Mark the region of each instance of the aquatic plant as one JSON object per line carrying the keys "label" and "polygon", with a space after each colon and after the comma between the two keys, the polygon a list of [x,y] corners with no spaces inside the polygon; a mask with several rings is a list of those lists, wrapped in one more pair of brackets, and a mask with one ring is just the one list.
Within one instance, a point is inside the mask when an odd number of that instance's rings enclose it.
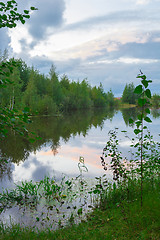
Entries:
{"label": "aquatic plant", "polygon": [[[84,157],[82,162],[82,156],[79,162],[83,166],[77,165],[80,169],[80,175],[75,178],[67,178],[66,176],[62,177],[61,181],[57,182],[54,178],[47,176],[39,182],[27,181],[23,181],[19,184],[15,184],[15,188],[10,190],[4,188],[1,194],[0,192],[0,213],[2,214],[9,209],[16,206],[21,210],[22,208],[22,213],[24,214],[29,211],[34,221],[35,226],[39,227],[48,226],[52,223],[52,228],[57,226],[61,227],[67,224],[67,220],[70,224],[76,221],[80,221],[84,218],[86,213],[97,204],[97,200],[99,197],[99,191],[97,191],[98,188],[102,190],[100,186],[100,182],[97,182],[96,189],[92,189],[91,185],[84,178],[83,173],[87,168],[84,162]],[[90,201],[87,200],[90,196]]]}

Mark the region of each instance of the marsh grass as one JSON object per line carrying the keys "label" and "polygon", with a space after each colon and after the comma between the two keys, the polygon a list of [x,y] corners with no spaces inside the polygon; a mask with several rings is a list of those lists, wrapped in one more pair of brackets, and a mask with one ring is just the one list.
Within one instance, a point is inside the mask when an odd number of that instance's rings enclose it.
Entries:
{"label": "marsh grass", "polygon": [[[115,239],[122,240],[120,239],[146,240],[151,239],[156,240],[160,239],[160,193],[160,187],[159,189],[160,180],[157,178],[153,180],[152,184],[148,181],[144,182],[143,201],[143,208],[141,208],[141,195],[136,191],[140,189],[140,184],[137,180],[132,184],[123,187],[123,189],[118,187],[114,190],[115,191],[111,190],[106,197],[105,205],[99,207],[94,209],[92,213],[88,214],[86,220],[77,225],[72,223],[64,228],[54,231],[48,229],[36,231],[32,228],[21,228],[20,225],[13,225],[9,227],[5,227],[2,223],[0,226],[0,239],[46,239],[59,239],[63,240],[72,239]],[[128,199],[126,195],[127,188],[131,194]]]}
{"label": "marsh grass", "polygon": [[[103,188],[99,188],[99,181],[103,181],[105,176],[96,179],[93,183],[84,179],[82,171],[79,176],[73,179],[68,178],[64,176],[59,183],[54,178],[46,177],[39,182],[27,181],[23,181],[19,184],[15,184],[15,188],[11,189],[3,189],[3,191],[0,195],[0,213],[1,219],[4,219],[5,224],[11,226],[12,222],[19,223],[21,227],[27,226],[39,229],[49,228],[53,230],[64,227],[68,224],[72,223],[78,223],[85,218],[85,214],[95,207],[98,203],[100,199],[100,195],[102,196],[104,190],[104,182],[103,183]],[[11,215],[9,219],[5,219],[7,215]]]}

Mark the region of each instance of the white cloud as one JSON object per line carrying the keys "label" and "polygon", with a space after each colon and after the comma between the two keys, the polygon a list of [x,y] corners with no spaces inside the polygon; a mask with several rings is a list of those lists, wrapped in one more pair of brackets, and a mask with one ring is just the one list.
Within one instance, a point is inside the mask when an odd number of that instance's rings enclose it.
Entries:
{"label": "white cloud", "polygon": [[107,59],[95,61],[88,62],[89,65],[102,64],[113,64],[118,63],[133,64],[144,64],[159,63],[160,61],[159,59],[147,59],[131,58],[121,57],[117,59],[113,59],[111,60]]}
{"label": "white cloud", "polygon": [[145,59],[131,58],[122,58],[124,57],[120,58],[116,61],[119,62],[120,62],[128,64],[141,64],[139,63],[148,64],[160,62],[160,60],[154,59]]}
{"label": "white cloud", "polygon": [[154,3],[155,4],[160,2],[160,0],[136,0],[136,4],[139,5],[143,5],[152,4],[154,7]]}
{"label": "white cloud", "polygon": [[26,43],[27,44],[29,45],[30,44],[34,41],[33,40],[32,36],[28,33],[28,29],[22,25],[18,25],[15,32],[15,29],[10,29],[9,31],[9,35],[11,39],[10,44],[10,45],[14,51],[15,53],[19,53],[23,52],[22,45],[21,46],[21,41],[25,39]]}
{"label": "white cloud", "polygon": [[[41,71],[45,70],[50,68],[51,62],[54,62],[62,75],[64,70],[66,74],[77,79],[88,77],[93,84],[99,83],[100,79],[107,82],[106,86],[112,86],[115,79],[121,82],[121,77],[126,71],[126,78],[127,80],[133,66],[133,75],[143,66],[147,66],[147,69],[155,71],[158,79],[158,68],[160,52],[159,48],[160,36],[160,28],[159,24],[160,18],[159,12],[160,10],[159,1],[139,0],[135,1],[131,0],[115,0],[111,1],[101,0],[48,0],[44,1],[40,0],[37,2],[39,10],[31,15],[31,19],[24,25],[20,25],[15,29],[9,30],[9,37],[12,39],[10,45],[13,49],[14,54],[18,57],[25,57],[25,60],[37,67],[39,66]],[[36,2],[33,4],[36,6]]]}
{"label": "white cloud", "polygon": [[160,42],[160,37],[157,37],[152,40],[155,42]]}
{"label": "white cloud", "polygon": [[118,28],[113,29],[109,28],[106,35],[105,29],[101,31],[101,29],[95,29],[91,30],[87,33],[86,29],[79,31],[71,31],[62,33],[58,33],[50,37],[48,40],[39,42],[31,51],[30,49],[30,54],[32,57],[36,56],[40,56],[47,55],[49,59],[53,60],[55,59],[59,61],[61,60],[63,61],[69,59],[74,59],[79,58],[83,60],[90,57],[96,56],[100,56],[103,54],[104,50],[109,53],[110,52],[119,51],[119,45],[133,42],[138,43],[146,43],[148,39],[148,34],[143,34],[135,32],[131,30],[127,32],[125,28],[121,28],[120,32]]}
{"label": "white cloud", "polygon": [[151,1],[149,0],[137,0],[136,3],[138,5],[144,5],[149,3]]}

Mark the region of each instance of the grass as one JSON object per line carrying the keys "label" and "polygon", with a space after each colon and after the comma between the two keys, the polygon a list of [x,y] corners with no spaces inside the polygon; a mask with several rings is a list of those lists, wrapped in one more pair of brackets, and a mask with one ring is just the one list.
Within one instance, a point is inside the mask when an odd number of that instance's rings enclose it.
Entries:
{"label": "grass", "polygon": [[139,186],[139,182],[134,182],[133,185],[117,188],[113,190],[102,199],[100,207],[95,208],[93,212],[88,215],[86,220],[77,225],[71,222],[69,226],[55,231],[51,231],[48,229],[41,231],[37,231],[33,229],[25,228],[21,228],[20,226],[16,225],[4,229],[3,225],[0,226],[0,240],[15,239],[26,239],[30,240],[35,239],[40,240],[38,239],[67,240],[78,240],[93,239],[101,240],[99,239],[120,240],[137,240],[150,240],[148,239],[159,240],[160,238],[160,188],[159,181],[156,180],[152,183],[148,181],[144,183],[143,206],[141,209],[140,197],[135,193],[138,193]]}
{"label": "grass", "polygon": [[122,108],[131,108],[136,107],[136,104],[122,103],[120,103],[119,107]]}

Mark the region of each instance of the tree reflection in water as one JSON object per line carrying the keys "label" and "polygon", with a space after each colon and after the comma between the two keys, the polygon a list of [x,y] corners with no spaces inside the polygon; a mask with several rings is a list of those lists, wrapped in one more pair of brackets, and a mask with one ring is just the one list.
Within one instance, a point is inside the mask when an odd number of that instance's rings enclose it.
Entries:
{"label": "tree reflection in water", "polygon": [[[91,110],[87,110],[75,112],[61,116],[57,117],[33,117],[32,122],[29,126],[29,131],[35,132],[36,136],[42,137],[31,143],[26,139],[22,136],[17,135],[16,136],[14,132],[10,132],[9,137],[0,140],[0,159],[1,157],[0,166],[0,178],[1,180],[8,176],[7,178],[10,179],[12,178],[12,165],[13,163],[18,165],[22,162],[26,161],[31,153],[35,153],[40,150],[46,146],[50,148],[55,156],[58,152],[60,145],[61,140],[66,143],[68,142],[70,138],[79,135],[87,136],[89,131],[92,127],[96,128],[99,127],[102,129],[106,119],[112,120],[114,116],[118,111],[114,109],[93,109]],[[129,118],[135,119],[137,114],[137,108],[132,108],[130,109],[121,109],[122,116],[124,121],[127,127],[129,124]],[[160,116],[157,112],[158,111],[152,110],[152,113],[155,118]]]}
{"label": "tree reflection in water", "polygon": [[1,159],[0,166],[1,170],[0,171],[0,178],[3,179],[7,173],[10,180],[12,171],[11,168],[11,163],[20,164],[20,162],[25,161],[29,156],[31,152],[39,151],[42,147],[46,146],[50,146],[55,156],[57,154],[57,150],[60,146],[60,139],[62,139],[66,144],[72,136],[80,135],[81,133],[85,137],[88,133],[89,129],[90,129],[94,126],[95,128],[99,127],[103,128],[104,121],[107,119],[112,119],[116,111],[114,109],[110,110],[104,109],[95,109],[97,110],[92,109],[92,110],[77,111],[57,117],[33,117],[32,122],[29,126],[29,131],[34,132],[36,136],[42,137],[31,143],[28,139],[24,138],[23,136],[17,135],[11,130],[8,137],[0,140],[0,155]]}

